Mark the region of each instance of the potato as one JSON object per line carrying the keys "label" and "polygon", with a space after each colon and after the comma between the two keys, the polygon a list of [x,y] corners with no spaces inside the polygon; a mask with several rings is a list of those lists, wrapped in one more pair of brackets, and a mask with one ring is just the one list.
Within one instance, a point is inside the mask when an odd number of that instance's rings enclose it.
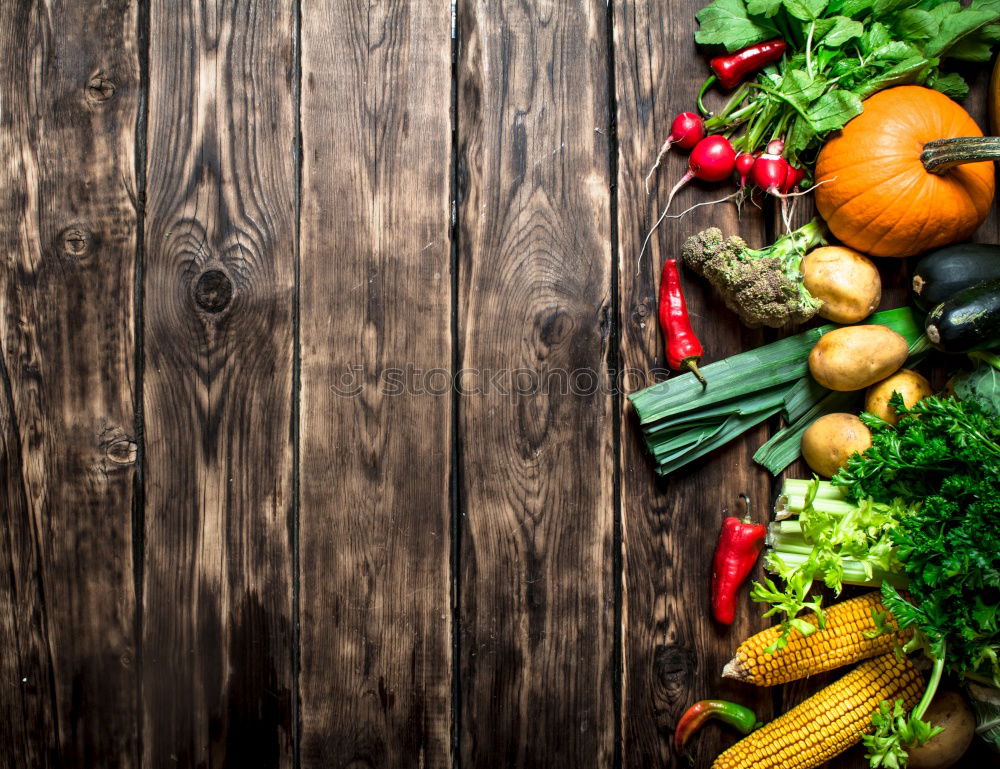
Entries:
{"label": "potato", "polygon": [[906,339],[892,330],[880,325],[863,325],[836,329],[822,336],[810,353],[808,361],[810,371],[817,382],[828,389],[840,391],[851,391],[863,389],[887,377],[899,369],[908,356],[908,345]]}
{"label": "potato", "polygon": [[801,440],[801,452],[809,467],[817,474],[826,477],[831,477],[847,462],[848,458],[856,452],[863,452],[872,445],[871,433],[856,415],[845,413],[832,413],[819,418],[806,428]]}
{"label": "potato", "polygon": [[816,298],[824,302],[818,313],[822,317],[838,323],[850,324],[859,322],[874,312],[881,299],[881,280],[877,269],[869,258],[857,251],[842,246],[825,246],[813,250],[805,256],[802,266],[805,287]]}
{"label": "potato", "polygon": [[976,719],[964,696],[958,692],[947,690],[938,692],[923,718],[936,726],[943,727],[944,731],[934,737],[922,746],[913,748],[908,751],[910,769],[947,769],[955,764],[969,748],[975,733]]}
{"label": "potato", "polygon": [[889,400],[894,392],[899,392],[907,408],[911,407],[920,400],[933,394],[930,384],[927,379],[917,372],[907,369],[903,369],[889,377],[871,386],[866,394],[865,411],[879,417],[892,424],[897,424],[899,415],[889,405]]}

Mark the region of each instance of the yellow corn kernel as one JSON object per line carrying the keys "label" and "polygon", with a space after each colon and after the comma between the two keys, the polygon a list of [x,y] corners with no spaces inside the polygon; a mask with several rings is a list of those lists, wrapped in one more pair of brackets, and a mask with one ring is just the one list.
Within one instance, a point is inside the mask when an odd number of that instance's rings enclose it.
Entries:
{"label": "yellow corn kernel", "polygon": [[890,702],[901,698],[906,708],[911,709],[919,701],[924,685],[923,678],[906,656],[898,660],[893,652],[864,661],[852,671],[789,711],[752,733],[718,756],[711,769],[813,769],[861,741],[862,734],[873,732],[871,717],[883,700]]}
{"label": "yellow corn kernel", "polygon": [[[764,652],[781,634],[780,626],[771,627],[749,638],[739,646],[734,657],[723,669],[723,676],[760,686],[770,686],[799,679],[892,651],[898,643],[907,639],[911,632],[879,633],[872,612],[888,615],[887,625],[896,629],[896,624],[882,604],[880,593],[876,591],[839,603],[825,609],[826,626],[807,637],[793,629],[786,647],[771,654]],[[801,618],[818,627],[818,619],[814,613]],[[875,635],[870,639],[865,633]]]}

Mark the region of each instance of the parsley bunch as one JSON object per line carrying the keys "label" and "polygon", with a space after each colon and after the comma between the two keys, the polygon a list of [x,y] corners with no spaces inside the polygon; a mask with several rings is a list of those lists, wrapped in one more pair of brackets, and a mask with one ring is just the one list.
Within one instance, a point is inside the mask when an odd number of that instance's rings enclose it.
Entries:
{"label": "parsley bunch", "polygon": [[898,703],[886,704],[872,717],[876,733],[865,738],[872,767],[905,767],[907,745],[924,742],[933,732],[922,718],[945,668],[957,675],[984,678],[1000,686],[1000,431],[1000,420],[976,402],[930,396],[907,410],[898,393],[889,402],[901,417],[896,427],[868,414],[861,416],[872,432],[872,446],[861,455],[854,455],[833,480],[854,499],[892,500],[911,506],[888,533],[909,582],[905,596],[885,582],[882,587],[885,605],[901,626],[915,628],[914,641],[935,661],[931,682],[920,704],[908,715]]}
{"label": "parsley bunch", "polygon": [[907,599],[888,585],[883,586],[887,606],[904,627],[913,626],[922,631],[932,657],[946,659],[948,670],[960,674],[975,672],[1000,681],[1000,421],[974,402],[938,397],[924,399],[908,410],[897,393],[890,402],[902,417],[896,427],[868,414],[862,417],[871,430],[873,446],[862,455],[855,455],[833,480],[854,499],[901,500],[914,506],[889,534],[909,582]]}
{"label": "parsley bunch", "polygon": [[883,88],[906,84],[925,85],[960,100],[968,93],[968,85],[959,74],[940,70],[943,59],[984,62],[990,59],[992,49],[1000,42],[1000,0],[975,0],[966,8],[956,1],[928,0],[714,0],[696,15],[700,25],[695,41],[733,51],[778,37],[789,45],[783,62],[766,67],[755,80],[741,86],[721,111],[706,122],[709,132],[726,134],[738,151],[753,152],[764,148],[771,139],[784,139],[784,156],[793,166],[806,166],[825,138],[862,112],[861,101]]}

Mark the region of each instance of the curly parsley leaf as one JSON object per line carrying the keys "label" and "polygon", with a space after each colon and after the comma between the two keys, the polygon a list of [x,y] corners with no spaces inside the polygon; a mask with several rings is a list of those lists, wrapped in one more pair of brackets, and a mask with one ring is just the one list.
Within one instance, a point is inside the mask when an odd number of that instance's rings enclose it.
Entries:
{"label": "curly parsley leaf", "polygon": [[889,533],[893,550],[910,582],[905,597],[888,584],[883,585],[884,603],[902,626],[919,629],[933,657],[946,661],[948,669],[957,674],[972,672],[1000,680],[1000,421],[973,401],[928,397],[908,410],[897,393],[889,402],[902,417],[895,426],[866,414],[863,419],[872,431],[872,447],[863,454],[852,457],[832,482],[845,488],[851,499],[899,500],[913,506]]}

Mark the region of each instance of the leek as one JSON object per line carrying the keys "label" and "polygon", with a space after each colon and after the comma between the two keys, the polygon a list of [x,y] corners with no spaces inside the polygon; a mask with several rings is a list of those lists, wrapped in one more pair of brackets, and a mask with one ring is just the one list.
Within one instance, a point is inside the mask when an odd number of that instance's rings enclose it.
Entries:
{"label": "leek", "polygon": [[[705,366],[701,370],[708,383],[705,387],[689,372],[628,395],[638,416],[646,444],[659,474],[666,475],[700,458],[769,419],[780,414],[796,426],[822,403],[831,406],[836,399],[825,401],[830,392],[815,384],[808,374],[808,355],[818,339],[837,326],[825,325]],[[902,335],[913,346],[922,336],[922,330],[908,307],[875,314],[868,323],[883,325]],[[770,461],[771,466],[788,458],[793,445],[797,456],[799,443],[786,437],[786,442]],[[767,452],[778,451],[772,443]]]}

